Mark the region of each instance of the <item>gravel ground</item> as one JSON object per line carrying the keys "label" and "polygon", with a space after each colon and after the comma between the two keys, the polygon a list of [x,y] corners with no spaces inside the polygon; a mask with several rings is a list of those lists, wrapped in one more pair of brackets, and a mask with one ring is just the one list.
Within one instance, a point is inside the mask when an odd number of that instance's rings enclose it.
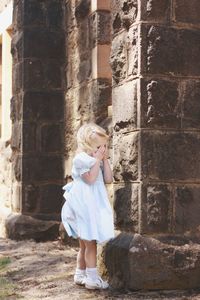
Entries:
{"label": "gravel ground", "polygon": [[63,300],[68,299],[73,300],[77,299],[81,300],[88,299],[131,299],[136,300],[143,299],[188,300],[200,300],[200,291],[166,291],[144,292],[121,292],[110,289],[106,291],[89,291],[82,287],[74,285],[73,280],[73,273],[75,268],[76,256],[78,249],[63,245],[58,241],[42,243],[36,243],[31,240],[18,242],[6,239],[0,239],[0,259],[10,257],[10,262],[2,271],[0,268],[0,300],[14,300],[18,299],[29,300],[37,300],[41,299],[50,300]]}

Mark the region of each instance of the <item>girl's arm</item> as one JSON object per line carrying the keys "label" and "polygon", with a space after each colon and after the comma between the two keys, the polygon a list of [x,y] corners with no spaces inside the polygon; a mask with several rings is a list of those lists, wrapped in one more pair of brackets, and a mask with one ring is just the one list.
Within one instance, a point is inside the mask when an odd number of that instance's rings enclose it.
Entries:
{"label": "girl's arm", "polygon": [[112,183],[113,179],[112,172],[110,165],[110,164],[107,158],[106,158],[104,159],[103,160],[103,168],[104,182],[107,184]]}
{"label": "girl's arm", "polygon": [[95,157],[97,161],[96,162],[92,167],[89,172],[83,174],[82,177],[85,182],[89,184],[90,184],[94,183],[99,173],[100,163],[100,161],[104,158],[105,150],[105,149],[102,145],[94,154],[93,152],[93,157]]}
{"label": "girl's arm", "polygon": [[112,172],[109,161],[108,160],[108,146],[106,143],[105,148],[105,150],[103,160],[103,171],[104,181],[107,185],[108,184],[112,183],[113,179]]}

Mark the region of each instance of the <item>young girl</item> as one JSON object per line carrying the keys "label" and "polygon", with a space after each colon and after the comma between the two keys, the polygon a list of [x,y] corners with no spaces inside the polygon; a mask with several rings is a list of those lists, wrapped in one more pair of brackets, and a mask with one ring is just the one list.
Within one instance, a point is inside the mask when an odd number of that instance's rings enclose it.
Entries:
{"label": "young girl", "polygon": [[98,273],[96,266],[97,247],[97,243],[102,243],[114,237],[113,217],[111,208],[104,183],[112,183],[112,174],[107,155],[108,155],[107,148],[108,137],[104,129],[95,124],[85,124],[79,130],[77,136],[77,141],[78,147],[77,152],[73,160],[72,173],[73,181],[62,188],[65,190],[64,196],[66,201],[62,209],[61,215],[63,224],[69,236],[72,236],[79,239],[80,249],[77,256],[77,266],[74,277],[74,283],[84,285],[89,289],[104,289],[108,288],[108,283],[102,280]]}

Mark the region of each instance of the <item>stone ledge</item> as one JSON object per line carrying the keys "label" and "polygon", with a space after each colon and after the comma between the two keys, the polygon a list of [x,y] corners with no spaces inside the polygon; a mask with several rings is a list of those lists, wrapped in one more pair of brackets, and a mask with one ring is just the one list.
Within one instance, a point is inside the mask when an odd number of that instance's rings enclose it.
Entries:
{"label": "stone ledge", "polygon": [[57,238],[59,234],[59,228],[60,222],[56,221],[46,221],[35,219],[30,216],[23,215],[19,214],[10,214],[7,218],[5,222],[6,232],[8,238],[15,240],[19,240],[32,239],[38,242],[44,241],[53,240]]}
{"label": "stone ledge", "polygon": [[164,290],[189,289],[198,288],[200,285],[200,243],[194,243],[190,240],[186,238],[169,237],[157,238],[146,237],[136,234],[120,233],[117,237],[109,242],[104,249],[104,258],[111,284],[113,288],[119,289],[142,290]]}

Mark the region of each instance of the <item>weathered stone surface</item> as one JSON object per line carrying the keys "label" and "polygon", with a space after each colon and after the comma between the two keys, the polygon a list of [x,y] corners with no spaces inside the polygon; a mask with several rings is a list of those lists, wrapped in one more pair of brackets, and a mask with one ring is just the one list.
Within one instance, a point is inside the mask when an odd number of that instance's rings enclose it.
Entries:
{"label": "weathered stone surface", "polygon": [[90,0],[79,0],[77,4],[75,10],[75,14],[77,21],[79,21],[87,16],[90,10]]}
{"label": "weathered stone surface", "polygon": [[11,53],[14,61],[19,63],[23,58],[23,48],[24,36],[22,32],[17,33],[13,35],[11,43]]}
{"label": "weathered stone surface", "polygon": [[41,131],[40,136],[40,141],[39,141],[42,153],[43,152],[62,152],[63,150],[64,141],[62,140],[64,139],[62,129],[62,125],[54,124],[50,124],[52,125],[42,125],[40,131]]}
{"label": "weathered stone surface", "polygon": [[62,67],[56,61],[52,60],[48,61],[44,61],[32,59],[26,59],[24,62],[24,72],[21,73],[24,79],[24,89],[32,90],[33,89],[41,90],[44,89],[55,89],[62,88],[63,82],[62,74],[63,72]]}
{"label": "weathered stone surface", "polygon": [[142,178],[145,179],[146,178],[154,180],[180,180],[199,181],[200,177],[200,155],[199,151],[200,143],[200,136],[198,132],[176,132],[178,133],[170,132],[146,132],[142,131],[141,138],[141,158]]}
{"label": "weathered stone surface", "polygon": [[114,87],[113,90],[113,100],[114,98],[113,105],[113,127],[116,132],[121,131],[128,132],[136,128],[137,128],[137,86],[138,82],[139,81],[135,80],[134,81],[130,81],[120,86]]}
{"label": "weathered stone surface", "polygon": [[198,185],[181,185],[176,187],[175,192],[175,223],[174,225],[176,234],[177,233],[185,234],[188,236],[196,236],[200,237],[200,222],[199,218],[200,210],[200,204],[199,200],[200,196],[200,186]]}
{"label": "weathered stone surface", "polygon": [[171,232],[172,226],[172,193],[171,189],[169,185],[159,184],[149,184],[147,185],[143,184],[141,188],[142,189],[141,196],[141,222],[140,227],[142,233],[160,233]]}
{"label": "weathered stone surface", "polygon": [[[143,49],[143,60],[147,61],[146,71],[151,74],[175,75],[188,76],[200,76],[200,63],[199,59],[200,53],[200,33],[199,31],[183,29],[181,30],[170,28],[165,28],[157,26],[148,26],[146,35],[147,43],[147,53],[144,46]],[[192,50],[192,56],[191,53],[191,48]]]}
{"label": "weathered stone surface", "polygon": [[32,213],[37,211],[38,210],[39,198],[39,188],[37,185],[31,184],[26,184],[28,185],[23,185],[22,192],[22,205],[21,209],[23,214],[28,213]]}
{"label": "weathered stone surface", "polygon": [[160,241],[155,238],[143,237],[138,234],[133,235],[124,233],[119,235],[108,243],[105,250],[105,263],[107,267],[111,285],[117,289],[124,288],[134,290],[144,290],[167,289],[165,290],[198,288],[200,284],[200,244],[193,244],[190,240],[178,238],[180,239],[178,241],[174,240],[169,237],[166,237]]}
{"label": "weathered stone surface", "polygon": [[139,207],[138,188],[138,184],[125,183],[123,184],[114,184],[114,213],[115,219],[114,217],[115,228],[124,231],[138,232],[139,214]]}
{"label": "weathered stone surface", "polygon": [[184,82],[183,82],[181,90],[182,94],[181,93],[182,103],[182,127],[185,128],[200,128],[200,117],[199,119],[200,113],[200,100],[199,102],[200,94],[200,82],[198,81],[189,80]]}
{"label": "weathered stone surface", "polygon": [[50,31],[47,29],[42,29],[38,30],[38,28],[28,28],[30,29],[25,29],[23,35],[23,57],[26,58],[56,59],[58,63],[59,61],[64,59],[65,52],[64,45],[65,43],[64,38],[64,34],[61,32],[54,32]]}
{"label": "weathered stone surface", "polygon": [[20,151],[22,144],[21,145],[22,139],[22,126],[21,122],[15,122],[14,124],[13,122],[12,129],[11,146],[12,150],[16,150]]}
{"label": "weathered stone surface", "polygon": [[36,151],[37,147],[37,124],[34,122],[29,122],[31,123],[26,122],[26,124],[24,121],[23,125],[23,129],[22,134],[23,138],[22,143],[22,150],[24,153],[28,152],[32,152]]}
{"label": "weathered stone surface", "polygon": [[111,3],[112,18],[112,22],[113,32],[116,33],[121,30],[125,28],[127,30],[128,30],[131,24],[135,22],[137,17],[138,11],[138,4],[137,0],[131,0],[126,1],[116,0],[112,0]]}
{"label": "weathered stone surface", "polygon": [[156,127],[177,128],[181,128],[181,98],[179,94],[179,86],[177,82],[157,79],[147,80],[142,79],[141,82],[141,127],[145,128],[146,127],[153,127],[158,128]]}
{"label": "weathered stone surface", "polygon": [[22,116],[22,97],[19,93],[18,95],[16,95],[11,98],[10,105],[10,117],[13,123],[16,121],[17,121],[21,120]]}
{"label": "weathered stone surface", "polygon": [[170,13],[170,8],[171,2],[168,0],[142,0],[141,3],[141,19],[144,20],[152,21],[156,20],[156,22],[161,21],[159,22],[164,22],[169,21]]}
{"label": "weathered stone surface", "polygon": [[45,214],[54,214],[52,215],[59,214],[60,217],[61,208],[63,203],[63,193],[62,186],[58,184],[45,184],[47,185],[42,185],[38,188],[40,188],[40,200],[38,204],[38,211],[39,211]]}
{"label": "weathered stone surface", "polygon": [[22,167],[21,169],[22,163],[22,159],[21,155],[20,155],[16,153],[16,154],[12,156],[12,165],[14,178],[18,181],[21,181],[22,177]]}
{"label": "weathered stone surface", "polygon": [[173,8],[174,8],[174,18],[176,22],[188,23],[198,25],[200,24],[200,18],[199,20],[200,10],[200,2],[197,0],[185,1],[187,0],[175,0]]}
{"label": "weathered stone surface", "polygon": [[41,121],[39,122],[50,121],[54,122],[57,121],[62,121],[64,116],[64,100],[63,93],[60,91],[47,91],[41,92],[43,91],[37,92],[29,91],[24,93],[23,100],[23,117],[25,121]]}
{"label": "weathered stone surface", "polygon": [[97,43],[98,44],[110,44],[111,40],[111,16],[110,12],[102,11],[95,11],[90,17],[90,24],[92,32],[92,47],[95,47]]}
{"label": "weathered stone surface", "polygon": [[138,27],[136,26],[137,27],[132,27],[130,31],[128,33],[124,32],[117,36],[113,39],[111,54],[110,61],[114,83],[118,83],[125,79],[128,76],[137,74],[138,70],[138,49],[139,43],[138,45],[139,40],[138,33]]}
{"label": "weathered stone surface", "polygon": [[35,155],[31,156],[24,156],[23,159],[23,180],[25,184],[25,182],[38,181],[55,180],[59,180],[64,177],[63,176],[63,168],[62,157],[59,155]]}
{"label": "weathered stone surface", "polygon": [[113,164],[113,169],[114,177],[115,181],[126,181],[124,182],[137,180],[138,176],[138,132],[136,132],[126,135],[120,134],[122,135],[115,135],[113,138],[113,147],[114,151]]}
{"label": "weathered stone surface", "polygon": [[7,237],[13,239],[17,240],[32,239],[36,240],[38,242],[42,241],[53,240],[57,238],[58,236],[59,228],[59,224],[61,223],[54,221],[44,221],[38,220],[26,215],[11,214],[7,219],[6,221],[6,225]]}
{"label": "weathered stone surface", "polygon": [[13,71],[13,75],[12,75],[14,80],[13,81],[13,91],[14,95],[20,92],[22,86],[23,78],[23,64],[21,63],[17,63],[15,64],[14,65],[12,71]]}

